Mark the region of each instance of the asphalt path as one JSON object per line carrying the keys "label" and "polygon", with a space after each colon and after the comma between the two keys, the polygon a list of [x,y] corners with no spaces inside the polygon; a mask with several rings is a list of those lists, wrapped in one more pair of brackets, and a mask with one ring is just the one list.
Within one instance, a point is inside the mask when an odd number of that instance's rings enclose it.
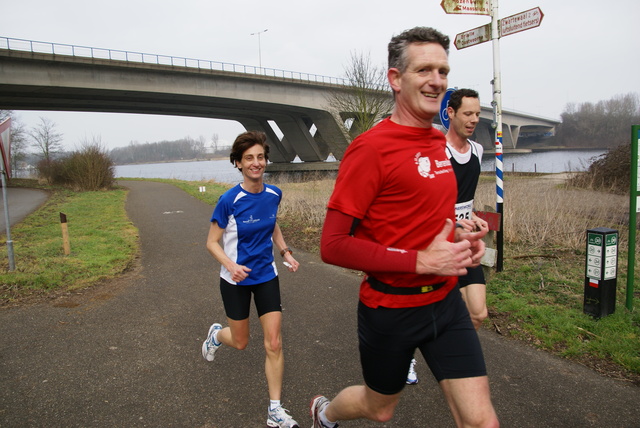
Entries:
{"label": "asphalt path", "polygon": [[[265,427],[268,400],[261,330],[253,309],[250,345],[243,351],[222,347],[211,364],[201,357],[201,346],[211,322],[225,322],[218,287],[218,265],[204,248],[212,207],[169,184],[129,181],[120,183],[131,189],[125,207],[139,234],[141,249],[138,267],[119,278],[84,291],[0,311],[0,427],[181,427],[226,428]],[[324,264],[317,256],[293,249],[302,268],[296,273],[280,270],[283,305],[283,331],[286,365],[282,402],[303,427],[312,425],[307,408],[312,397],[318,393],[332,397],[344,387],[361,381],[356,340],[356,317],[359,273]],[[480,334],[487,361],[494,403],[503,427],[640,427],[640,387],[601,376],[589,369],[484,329]],[[449,411],[423,360],[418,361],[419,384],[407,387],[393,419],[384,425],[365,421],[344,421],[342,427],[454,427]]]}
{"label": "asphalt path", "polygon": [[37,189],[19,188],[8,187],[3,189],[3,193],[0,197],[0,234],[6,235],[6,230],[5,199],[5,195],[7,200],[9,223],[12,226],[22,221],[25,217],[36,209],[47,200],[49,193],[46,191]]}

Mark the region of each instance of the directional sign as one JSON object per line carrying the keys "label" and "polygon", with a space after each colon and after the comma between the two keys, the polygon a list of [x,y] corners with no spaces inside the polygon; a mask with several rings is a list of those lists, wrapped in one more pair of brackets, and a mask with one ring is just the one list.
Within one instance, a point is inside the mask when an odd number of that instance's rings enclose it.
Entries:
{"label": "directional sign", "polygon": [[441,5],[446,14],[466,14],[487,15],[491,15],[490,6],[490,0],[442,0]]}
{"label": "directional sign", "polygon": [[483,26],[479,27],[457,34],[454,41],[454,44],[458,50],[486,42],[491,40],[491,25],[490,23]]}
{"label": "directional sign", "polygon": [[539,7],[531,9],[508,17],[500,19],[500,37],[502,37],[529,29],[537,27],[541,24],[542,19],[544,15]]}

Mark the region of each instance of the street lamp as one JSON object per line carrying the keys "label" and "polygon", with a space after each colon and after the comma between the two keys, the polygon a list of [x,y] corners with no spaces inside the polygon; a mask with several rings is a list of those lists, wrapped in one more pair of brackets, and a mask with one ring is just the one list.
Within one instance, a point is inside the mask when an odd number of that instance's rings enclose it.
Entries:
{"label": "street lamp", "polygon": [[268,29],[265,29],[265,30],[254,33],[251,33],[251,35],[256,35],[258,36],[259,46],[259,65],[260,69],[262,68],[261,61],[261,46],[260,35],[263,33],[268,31]]}

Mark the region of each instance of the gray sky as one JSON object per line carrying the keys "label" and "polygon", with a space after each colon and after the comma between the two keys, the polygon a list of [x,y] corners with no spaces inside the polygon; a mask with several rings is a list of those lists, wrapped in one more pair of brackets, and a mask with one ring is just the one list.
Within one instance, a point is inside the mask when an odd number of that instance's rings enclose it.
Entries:
{"label": "gray sky", "polygon": [[[237,1],[205,0],[113,0],[106,2],[79,0],[2,0],[2,23],[0,36],[5,37],[191,58],[258,66],[260,56],[263,67],[343,78],[351,53],[369,53],[375,64],[386,64],[386,46],[392,36],[414,26],[432,26],[449,35],[453,43],[456,34],[489,23],[489,16],[445,14],[438,0],[329,0],[310,2],[295,0],[241,0]],[[613,2],[590,0],[501,0],[499,17],[503,18],[539,6],[544,14],[541,26],[500,39],[503,108],[558,119],[567,103],[595,102],[630,92],[640,92],[640,24],[640,0],[620,0]],[[209,119],[99,113],[37,112],[20,111],[17,116],[28,127],[35,125],[41,115],[53,120],[64,137],[65,147],[73,150],[84,140],[99,136],[107,148],[122,147],[135,140],[141,143],[204,136],[208,141],[215,132],[222,141],[230,142],[244,129],[236,122]],[[492,100],[493,56],[491,41],[460,50],[451,47],[449,86],[468,87],[479,91],[483,105]],[[260,36],[260,52],[256,33],[266,29]]]}

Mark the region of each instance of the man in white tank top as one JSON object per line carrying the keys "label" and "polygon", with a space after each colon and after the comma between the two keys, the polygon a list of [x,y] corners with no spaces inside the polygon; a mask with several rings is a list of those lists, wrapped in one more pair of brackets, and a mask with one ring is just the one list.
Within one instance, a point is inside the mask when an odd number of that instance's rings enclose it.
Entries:
{"label": "man in white tank top", "polygon": [[[464,228],[470,231],[480,227],[487,228],[487,223],[474,214],[473,201],[480,173],[483,147],[474,141],[470,140],[479,122],[481,109],[477,91],[469,89],[459,89],[452,93],[447,110],[450,120],[449,130],[446,135],[447,141],[446,152],[451,161],[458,183],[458,197],[456,203],[456,215],[458,223]],[[478,329],[488,314],[486,304],[486,284],[481,266],[467,269],[468,273],[459,278],[459,286],[474,325]]]}

